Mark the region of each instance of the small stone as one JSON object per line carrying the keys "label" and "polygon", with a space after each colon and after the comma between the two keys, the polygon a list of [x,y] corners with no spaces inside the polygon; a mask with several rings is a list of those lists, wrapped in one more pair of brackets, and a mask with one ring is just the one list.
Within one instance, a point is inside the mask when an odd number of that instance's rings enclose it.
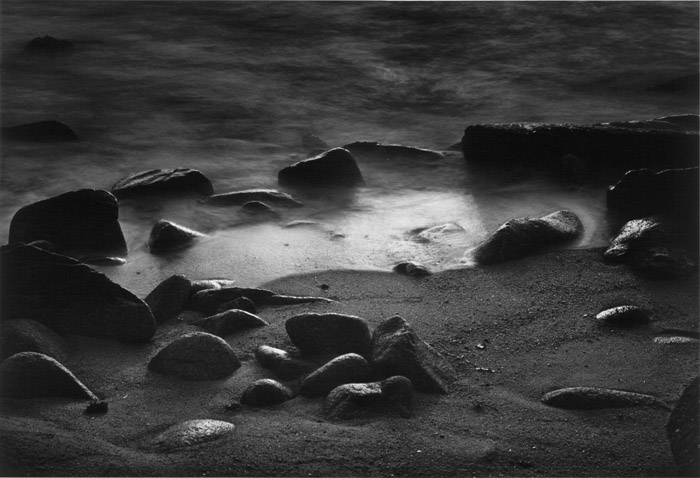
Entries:
{"label": "small stone", "polygon": [[401,417],[408,418],[411,414],[408,408],[412,399],[413,388],[410,380],[402,376],[395,376],[379,382],[363,383],[348,383],[335,388],[326,397],[324,409],[326,416],[330,419],[345,419],[352,418],[358,410],[370,406],[384,405]]}
{"label": "small stone", "polygon": [[652,396],[643,394],[618,390],[592,387],[570,387],[546,393],[542,398],[543,403],[553,407],[569,409],[591,409],[616,408],[659,404],[658,399]]}
{"label": "small stone", "polygon": [[231,348],[223,339],[214,335],[202,332],[194,332],[183,336],[175,340],[159,351],[150,361],[148,367],[152,371],[168,375],[172,375],[189,380],[214,380],[224,378],[230,375],[242,365]]}
{"label": "small stone", "polygon": [[278,404],[294,398],[293,392],[288,388],[276,380],[268,379],[260,379],[251,384],[245,391],[241,398],[241,403],[248,405],[259,406],[264,406]]}
{"label": "small stone", "polygon": [[279,171],[278,176],[279,185],[298,186],[335,187],[350,187],[364,184],[364,180],[355,159],[349,151],[341,148],[336,148],[324,152],[314,157],[293,164]]}
{"label": "small stone", "polygon": [[153,226],[149,240],[149,247],[151,252],[155,253],[172,251],[181,249],[190,245],[198,238],[204,237],[204,234],[187,228],[166,220],[160,220]]}
{"label": "small stone", "polygon": [[235,286],[235,281],[230,279],[202,279],[192,281],[191,286],[190,293],[190,297],[202,290],[218,289]]}
{"label": "small stone", "polygon": [[192,446],[219,439],[231,433],[235,430],[235,425],[231,423],[217,420],[207,419],[197,419],[180,423],[172,426],[156,436],[145,441],[143,446],[148,449],[159,452],[166,452],[178,449]]}
{"label": "small stone", "polygon": [[268,203],[282,206],[293,207],[299,207],[303,205],[290,195],[276,190],[268,189],[250,189],[246,190],[218,194],[210,196],[206,199],[207,203],[219,205],[244,205],[249,202],[253,202]]}
{"label": "small stone", "polygon": [[300,393],[308,397],[314,397],[325,396],[332,390],[342,384],[349,383],[363,382],[371,379],[372,372],[370,364],[361,356],[354,353],[350,353],[335,358],[321,367],[305,378],[300,387]]}
{"label": "small stone", "polygon": [[182,275],[173,275],[159,284],[144,300],[149,305],[157,323],[161,324],[178,314],[184,307],[190,294],[191,284],[190,280]]}
{"label": "small stone", "polygon": [[253,301],[244,296],[235,299],[227,302],[223,304],[218,308],[216,312],[217,314],[229,310],[234,309],[238,309],[253,314],[257,314],[257,308]]}
{"label": "small stone", "polygon": [[233,309],[199,320],[192,324],[201,327],[211,334],[223,337],[241,330],[252,328],[267,326],[269,324],[258,316],[242,310]]}
{"label": "small stone", "polygon": [[312,365],[302,360],[292,358],[287,351],[264,345],[260,345],[255,351],[255,355],[259,363],[265,368],[269,369],[278,377],[282,380],[294,380],[314,370]]}
{"label": "small stone", "polygon": [[639,307],[631,305],[623,305],[604,310],[596,315],[596,320],[602,323],[625,326],[644,324],[648,323],[650,319],[647,313]]}
{"label": "small stone", "polygon": [[398,273],[412,277],[422,277],[427,276],[432,274],[428,268],[417,262],[413,261],[404,261],[394,266],[393,270]]}

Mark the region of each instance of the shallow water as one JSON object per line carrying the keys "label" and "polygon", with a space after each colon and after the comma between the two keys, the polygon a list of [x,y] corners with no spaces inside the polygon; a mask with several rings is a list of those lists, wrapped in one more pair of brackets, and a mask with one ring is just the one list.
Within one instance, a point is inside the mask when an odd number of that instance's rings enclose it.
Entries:
{"label": "shallow water", "polygon": [[[698,71],[698,5],[693,2],[448,2],[140,2],[136,1],[64,2],[2,1],[2,126],[52,119],[71,125],[82,140],[74,144],[37,145],[3,144],[0,177],[0,240],[5,243],[12,214],[23,205],[77,188],[108,188],[130,172],[154,168],[187,167],[199,169],[213,181],[216,192],[262,187],[277,188],[277,171],[307,155],[301,137],[313,133],[332,147],[358,141],[377,141],[443,149],[457,142],[468,124],[527,121],[584,123],[648,118],[699,111],[697,101],[685,94],[654,91],[651,87]],[[193,199],[121,202],[120,217],[130,250],[128,265],[102,269],[140,294],[147,293],[156,282],[177,271],[193,278],[230,277],[250,286],[285,274],[341,267],[389,269],[397,260],[416,259],[435,269],[464,265],[464,253],[511,217],[543,215],[566,207],[579,214],[587,230],[573,248],[603,244],[608,235],[603,191],[583,188],[572,190],[544,183],[490,187],[468,173],[459,152],[436,164],[406,161],[385,163],[357,157],[368,185],[349,195],[313,198],[292,190],[307,206],[296,209],[277,208],[278,218],[254,225],[235,207],[210,206]],[[168,256],[151,256],[146,245],[152,224],[162,217],[209,234],[190,249]],[[21,51],[27,40],[47,34],[74,42],[72,53],[51,57],[28,56]],[[453,223],[449,233],[421,240],[411,231]],[[283,227],[293,220],[316,221],[311,226]]]}

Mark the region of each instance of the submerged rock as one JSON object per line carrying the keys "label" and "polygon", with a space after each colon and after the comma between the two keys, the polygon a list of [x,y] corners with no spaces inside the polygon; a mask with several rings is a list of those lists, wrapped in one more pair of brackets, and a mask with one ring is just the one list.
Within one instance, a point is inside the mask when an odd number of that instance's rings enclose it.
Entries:
{"label": "submerged rock", "polygon": [[156,331],[155,319],[148,305],[129,291],[112,281],[105,275],[74,259],[27,245],[3,246],[0,284],[2,295],[2,320],[25,318],[36,320],[63,334],[70,333],[126,341],[148,341]]}
{"label": "submerged rock", "polygon": [[390,161],[394,160],[405,161],[413,160],[428,161],[444,160],[444,156],[442,153],[422,148],[393,144],[383,144],[376,142],[355,142],[342,147],[355,156],[360,156],[383,161]]}
{"label": "submerged rock", "polygon": [[149,240],[149,247],[151,252],[156,253],[167,252],[181,249],[190,246],[195,240],[204,236],[204,234],[187,228],[166,220],[160,220],[153,226]]}
{"label": "submerged rock", "polygon": [[217,314],[228,310],[237,309],[253,314],[257,314],[257,308],[253,301],[244,296],[242,296],[227,302],[218,307],[216,311]]}
{"label": "submerged rock", "polygon": [[252,328],[261,327],[269,325],[266,321],[251,313],[242,310],[232,309],[211,316],[200,320],[192,324],[203,328],[209,333],[222,337],[226,336],[241,330]]}
{"label": "submerged rock", "polygon": [[393,271],[403,275],[414,277],[422,277],[427,276],[433,274],[428,268],[417,262],[413,261],[405,261],[401,262],[393,267]]}
{"label": "submerged rock", "polygon": [[322,314],[312,313],[307,313],[290,317],[285,323],[285,328],[289,337],[302,355],[309,355],[329,353],[337,354],[356,353],[360,355],[366,355],[370,349],[370,332],[367,322],[360,317],[333,313]]}
{"label": "submerged rock", "polygon": [[647,313],[642,309],[636,306],[630,305],[623,305],[604,310],[596,315],[596,320],[602,323],[605,323],[613,325],[621,325],[626,326],[644,324],[648,323],[650,319]]}
{"label": "submerged rock", "polygon": [[291,356],[286,351],[265,345],[261,345],[255,350],[255,355],[259,363],[265,368],[269,369],[278,377],[282,380],[294,380],[312,371],[313,365],[302,360],[296,359]]}
{"label": "submerged rock", "polygon": [[333,186],[350,187],[365,184],[362,174],[354,158],[350,152],[341,148],[334,148],[319,155],[293,164],[279,171],[278,176],[279,185],[329,187]]}
{"label": "submerged rock", "polygon": [[97,400],[96,396],[64,366],[54,359],[44,354],[33,352],[21,352],[10,357],[0,364],[0,392],[4,397],[23,398],[50,397],[67,397],[93,400]]}
{"label": "submerged rock", "polygon": [[378,372],[386,376],[401,375],[410,379],[414,387],[418,390],[435,393],[448,393],[450,384],[456,380],[456,375],[450,364],[441,354],[428,344],[419,338],[408,322],[398,316],[394,316],[377,326],[372,336],[372,350],[371,361]]}
{"label": "submerged rock", "polygon": [[268,205],[263,202],[259,201],[249,201],[241,206],[241,210],[247,214],[259,216],[263,215],[267,215],[267,216],[276,214],[274,210]]}
{"label": "submerged rock", "polygon": [[648,395],[618,390],[592,387],[570,387],[546,393],[542,398],[543,403],[553,407],[569,409],[588,409],[617,408],[648,405],[657,405],[661,402],[655,397]]}
{"label": "submerged rock", "polygon": [[127,245],[118,220],[119,214],[116,198],[107,191],[92,189],[83,189],[66,193],[30,204],[18,210],[11,220],[9,234],[9,243],[23,242],[27,243],[41,240],[50,242],[54,248],[55,252],[93,255],[99,253],[126,255]]}
{"label": "submerged rock", "polygon": [[523,218],[510,220],[504,224],[485,241],[474,249],[473,253],[475,260],[481,264],[493,264],[526,256],[546,246],[572,240],[579,236],[583,229],[582,223],[574,213],[565,210],[561,210],[539,218]]}
{"label": "submerged rock", "polygon": [[173,341],[158,352],[150,361],[148,367],[152,371],[189,380],[214,380],[224,378],[230,375],[242,365],[227,342],[219,337],[203,332],[194,332],[183,336]]}
{"label": "submerged rock", "polygon": [[301,384],[300,389],[301,394],[308,397],[318,397],[327,395],[330,391],[339,386],[348,383],[364,382],[371,379],[372,369],[370,365],[364,357],[354,353],[350,353],[336,357],[306,377]]}
{"label": "submerged rock", "polygon": [[685,389],[672,411],[666,426],[666,430],[670,443],[672,452],[681,476],[696,477],[700,468],[700,377],[696,377]]}
{"label": "submerged rock", "polygon": [[68,346],[64,339],[53,330],[46,326],[33,320],[27,319],[17,319],[13,320],[4,320],[0,325],[0,351],[2,359],[6,358],[21,352],[36,352],[53,358],[60,362],[65,362],[70,355]]}
{"label": "submerged rock", "polygon": [[112,187],[111,191],[120,200],[126,198],[148,194],[167,194],[180,195],[189,193],[208,196],[214,193],[213,185],[210,180],[198,170],[183,168],[175,169],[157,169],[133,173],[117,181]]}
{"label": "submerged rock", "polygon": [[146,439],[142,447],[158,452],[166,452],[178,449],[197,445],[203,443],[219,439],[231,433],[235,430],[235,425],[231,423],[217,420],[207,419],[196,419],[179,423],[168,428],[154,437]]}
{"label": "submerged rock", "polygon": [[219,205],[242,205],[251,201],[257,201],[289,207],[300,207],[304,205],[288,194],[277,190],[267,189],[250,189],[212,195],[205,199],[207,203]]}
{"label": "submerged rock", "polygon": [[183,309],[190,295],[191,281],[183,275],[173,275],[159,284],[148,295],[144,300],[150,307],[157,324],[161,324],[180,313]]}
{"label": "submerged rock", "polygon": [[202,290],[191,296],[187,304],[187,308],[200,312],[206,316],[215,314],[222,305],[243,297],[245,297],[252,301],[256,306],[266,304],[275,293],[264,289],[235,287],[226,286],[228,287],[215,288]]}
{"label": "submerged rock", "polygon": [[383,405],[406,419],[411,416],[409,408],[413,393],[413,388],[410,380],[402,376],[394,376],[380,382],[362,383],[350,383],[342,385],[332,390],[326,398],[324,409],[326,416],[330,419],[346,419],[351,418],[361,409]]}
{"label": "submerged rock", "polygon": [[293,392],[287,387],[275,380],[269,379],[260,379],[251,384],[244,392],[240,401],[243,404],[257,406],[264,406],[278,404],[294,398]]}
{"label": "submerged rock", "polygon": [[52,120],[38,122],[25,124],[2,128],[2,132],[3,140],[19,141],[24,142],[70,142],[79,140],[77,134],[68,126],[60,122]]}
{"label": "submerged rock", "polygon": [[73,47],[73,43],[67,40],[60,39],[47,35],[43,36],[45,37],[37,37],[28,42],[24,47],[24,50],[31,53],[52,54],[64,53],[70,51]]}

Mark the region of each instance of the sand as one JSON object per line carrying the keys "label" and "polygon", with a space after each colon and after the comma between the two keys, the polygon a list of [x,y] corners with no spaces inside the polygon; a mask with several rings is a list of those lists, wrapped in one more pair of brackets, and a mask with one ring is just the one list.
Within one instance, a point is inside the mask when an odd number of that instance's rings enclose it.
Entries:
{"label": "sand", "polygon": [[[264,308],[258,314],[271,325],[226,337],[244,365],[227,379],[193,383],[148,372],[147,361],[167,342],[196,328],[177,318],[162,325],[151,343],[137,345],[69,335],[73,355],[66,364],[86,385],[109,402],[109,411],[102,415],[84,415],[87,403],[68,399],[4,400],[0,420],[0,459],[4,475],[67,476],[113,475],[206,476],[673,476],[677,471],[664,428],[671,411],[666,406],[589,410],[564,410],[546,406],[539,401],[545,392],[568,386],[597,386],[652,394],[671,407],[699,369],[697,344],[654,344],[655,333],[667,328],[698,330],[698,276],[660,281],[636,276],[625,266],[603,264],[601,248],[549,252],[495,266],[447,271],[423,278],[411,278],[388,272],[334,271],[288,277],[263,285],[281,294],[324,295],[336,302]],[[397,314],[413,325],[418,335],[446,356],[459,375],[450,395],[415,394],[409,419],[381,410],[369,410],[354,419],[330,422],[322,415],[323,399],[297,398],[276,406],[227,408],[254,379],[273,376],[257,364],[252,352],[262,344],[293,350],[284,330],[285,319],[306,311],[347,313],[365,318],[372,327]],[[143,442],[172,424],[200,417],[235,423],[236,431],[220,439],[166,453],[143,449]],[[650,311],[650,325],[622,329],[598,324],[593,317],[605,307],[631,303]],[[298,389],[298,381],[286,384]]]}

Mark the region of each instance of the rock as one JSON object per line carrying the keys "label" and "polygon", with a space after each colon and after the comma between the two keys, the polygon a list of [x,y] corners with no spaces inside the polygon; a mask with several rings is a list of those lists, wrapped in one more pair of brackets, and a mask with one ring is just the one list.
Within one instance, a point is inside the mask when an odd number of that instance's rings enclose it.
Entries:
{"label": "rock", "polygon": [[412,399],[413,389],[410,379],[400,376],[394,376],[380,382],[344,384],[332,390],[326,398],[324,412],[329,419],[351,419],[358,409],[369,406],[384,405],[405,418],[410,417],[410,412],[408,408]]}
{"label": "rock", "polygon": [[286,351],[261,344],[255,351],[255,355],[260,364],[265,368],[269,369],[278,377],[282,380],[294,380],[312,371],[314,366],[302,360],[296,359],[290,356]]}
{"label": "rock", "polygon": [[205,235],[195,231],[166,220],[159,220],[152,229],[149,241],[149,247],[151,252],[155,253],[172,251],[181,249],[191,245],[197,239]]}
{"label": "rock", "polygon": [[24,48],[25,51],[33,53],[52,54],[63,53],[69,51],[73,48],[73,44],[69,40],[58,39],[48,35],[41,37],[37,37],[27,43]]}
{"label": "rock", "polygon": [[377,371],[385,376],[400,375],[407,377],[417,390],[434,393],[448,393],[450,385],[456,378],[456,374],[447,360],[438,352],[428,344],[419,338],[410,325],[402,317],[394,316],[376,327],[372,336],[372,348],[371,361]]}
{"label": "rock", "polygon": [[241,310],[233,309],[199,320],[192,324],[201,327],[211,334],[223,337],[241,330],[269,325],[266,321],[251,313]]}
{"label": "rock", "polygon": [[331,353],[339,355],[349,353],[356,353],[364,356],[370,351],[370,333],[368,325],[364,319],[355,316],[332,313],[324,314],[306,313],[291,317],[284,323],[287,333],[302,355],[309,355]]}
{"label": "rock", "polygon": [[190,297],[186,308],[200,312],[206,316],[215,314],[222,305],[245,296],[257,306],[264,304],[275,294],[271,291],[263,289],[232,287],[224,287],[216,289],[207,289],[198,292]]}
{"label": "rock", "polygon": [[189,297],[191,288],[191,281],[182,275],[173,275],[159,284],[148,295],[144,300],[151,309],[157,324],[162,324],[182,311]]}
{"label": "rock", "polygon": [[595,317],[597,321],[611,325],[631,326],[632,325],[646,324],[650,321],[648,314],[642,309],[636,306],[630,305],[623,305],[607,309],[599,313]]}
{"label": "rock", "polygon": [[354,156],[384,161],[394,161],[392,160],[405,161],[415,160],[424,161],[434,161],[444,159],[444,155],[439,152],[421,148],[392,144],[383,144],[376,142],[355,142],[342,147]]}
{"label": "rock", "polygon": [[28,319],[17,319],[13,320],[6,320],[0,323],[0,349],[2,360],[6,358],[21,352],[36,352],[53,358],[59,362],[65,362],[70,355],[68,346],[64,339],[54,331],[48,327],[36,321]]}
{"label": "rock", "polygon": [[592,387],[570,387],[546,393],[542,398],[542,402],[547,405],[554,407],[568,409],[591,409],[614,408],[648,405],[659,405],[658,399],[652,396],[643,394],[618,390]]}
{"label": "rock", "polygon": [[429,269],[417,262],[413,261],[405,261],[401,262],[393,267],[393,271],[394,271],[400,274],[415,277],[422,277],[427,276],[432,274]]}
{"label": "rock", "polygon": [[93,255],[97,253],[127,255],[127,245],[118,220],[119,213],[116,198],[107,191],[91,189],[83,189],[66,193],[25,206],[16,212],[10,223],[9,238],[10,243],[22,242],[27,243],[40,240],[50,242],[58,253],[64,253]]}
{"label": "rock", "polygon": [[101,400],[95,400],[89,404],[84,412],[86,414],[92,415],[101,414],[107,413],[109,406],[107,401]]}
{"label": "rock", "polygon": [[133,294],[94,269],[71,258],[26,245],[15,245],[2,247],[2,266],[0,270],[1,303],[3,320],[14,319],[34,319],[62,334],[70,333],[131,342],[141,342],[149,340],[156,332],[156,322],[147,304]]}
{"label": "rock", "polygon": [[419,243],[445,242],[455,235],[462,235],[467,232],[459,225],[451,223],[425,228],[421,228],[413,230],[410,235],[412,240]]}
{"label": "rock", "polygon": [[241,366],[241,364],[232,348],[222,338],[203,332],[193,332],[185,335],[173,341],[158,352],[150,361],[148,367],[152,371],[168,375],[172,375],[189,380],[215,380],[229,376]]}
{"label": "rock", "polygon": [[3,140],[7,140],[25,142],[70,142],[79,140],[77,134],[68,126],[58,121],[51,120],[25,124],[2,128],[2,132]]}
{"label": "rock", "polygon": [[330,148],[329,147],[328,144],[317,136],[312,134],[306,134],[302,135],[302,147],[307,151],[324,151]]}
{"label": "rock", "polygon": [[216,311],[217,314],[228,310],[235,309],[239,309],[246,312],[253,314],[257,314],[257,308],[253,301],[244,296],[242,296],[225,303],[220,306]]}
{"label": "rock", "polygon": [[0,392],[4,397],[23,398],[50,397],[67,397],[93,400],[97,400],[96,396],[66,368],[54,359],[44,354],[33,352],[21,352],[10,357],[0,364]]}
{"label": "rock", "polygon": [[355,353],[351,353],[336,357],[306,377],[301,384],[300,389],[300,393],[305,396],[313,398],[327,395],[330,391],[339,386],[348,383],[364,382],[371,379],[372,371],[370,364],[361,356]]}
{"label": "rock", "polygon": [[81,254],[80,259],[82,263],[103,267],[126,265],[126,259],[121,257],[107,256],[103,256],[99,255],[95,256],[82,256]]}
{"label": "rock", "polygon": [[494,264],[517,258],[523,257],[540,249],[545,246],[572,240],[579,236],[583,229],[581,222],[575,214],[569,211],[561,210],[539,218],[521,218],[508,221],[497,230],[485,241],[474,249],[473,254],[475,259],[481,264]]}
{"label": "rock", "polygon": [[263,202],[257,201],[249,201],[242,205],[241,208],[242,211],[250,215],[268,215],[275,214],[275,211],[268,205]]}
{"label": "rock", "polygon": [[205,279],[201,280],[194,280],[191,284],[190,297],[202,290],[214,289],[218,289],[227,287],[231,287],[235,286],[235,281],[228,279]]}
{"label": "rock", "polygon": [[700,377],[696,377],[685,389],[672,411],[666,426],[666,431],[670,442],[673,455],[681,476],[693,477],[698,475],[700,459],[700,428],[699,424],[700,408]]}
{"label": "rock", "polygon": [[282,206],[293,207],[300,207],[304,205],[288,194],[279,191],[270,189],[251,189],[247,190],[237,191],[212,195],[205,199],[207,203],[219,205],[242,205],[250,201],[258,201]]}
{"label": "rock", "polygon": [[263,406],[278,404],[294,398],[293,392],[287,387],[275,380],[269,379],[260,379],[251,384],[244,392],[241,398],[241,403],[246,405]]}
{"label": "rock", "polygon": [[660,336],[654,337],[653,342],[657,344],[666,345],[687,344],[691,344],[697,348],[697,346],[700,342],[700,340],[697,338],[685,336],[678,336],[666,335],[664,336]]}
{"label": "rock", "polygon": [[326,151],[317,156],[293,164],[279,171],[278,176],[279,185],[287,186],[309,186],[330,187],[335,186],[350,187],[364,184],[364,180],[355,160],[350,152],[341,148],[337,148]]}
{"label": "rock", "polygon": [[679,220],[687,223],[689,228],[697,229],[700,199],[700,175],[698,166],[680,169],[668,169],[655,173],[648,169],[640,169],[628,171],[618,183],[608,188],[607,193],[607,209],[615,214],[622,220],[636,219],[659,214]]}
{"label": "rock", "polygon": [[208,196],[214,193],[213,185],[210,180],[198,170],[183,168],[175,169],[157,169],[133,173],[117,181],[112,187],[111,191],[119,200],[131,197],[156,194],[163,195],[171,195],[194,194]]}
{"label": "rock", "polygon": [[217,420],[207,419],[196,419],[179,423],[168,428],[154,437],[146,439],[142,446],[145,448],[158,452],[166,452],[182,448],[194,446],[199,444],[216,440],[232,433],[235,429],[235,425],[231,423]]}

